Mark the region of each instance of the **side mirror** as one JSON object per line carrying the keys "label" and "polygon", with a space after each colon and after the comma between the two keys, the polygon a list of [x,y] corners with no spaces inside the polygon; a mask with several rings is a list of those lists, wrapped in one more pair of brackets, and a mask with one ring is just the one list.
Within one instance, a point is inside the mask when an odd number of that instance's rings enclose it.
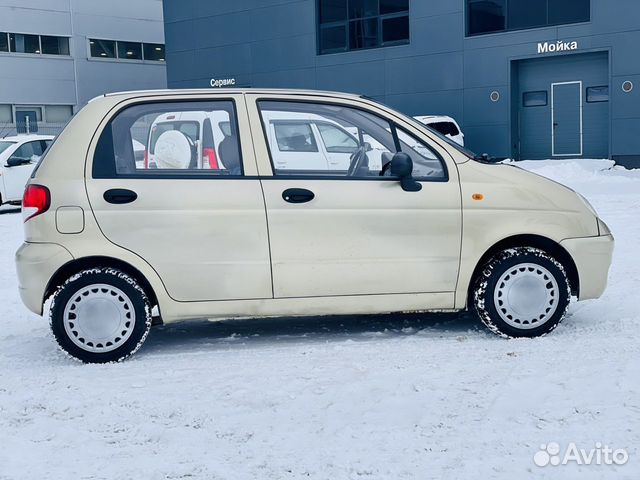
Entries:
{"label": "side mirror", "polygon": [[24,165],[30,163],[30,160],[16,157],[11,157],[7,160],[6,167],[12,168],[13,167]]}
{"label": "side mirror", "polygon": [[363,147],[364,145],[365,152],[369,152],[373,150],[371,144],[368,142],[364,142]]}
{"label": "side mirror", "polygon": [[391,175],[399,178],[401,186],[404,191],[411,191],[413,192],[422,190],[422,185],[413,179],[412,174],[413,166],[413,162],[410,156],[406,153],[398,152],[392,157],[390,169]]}

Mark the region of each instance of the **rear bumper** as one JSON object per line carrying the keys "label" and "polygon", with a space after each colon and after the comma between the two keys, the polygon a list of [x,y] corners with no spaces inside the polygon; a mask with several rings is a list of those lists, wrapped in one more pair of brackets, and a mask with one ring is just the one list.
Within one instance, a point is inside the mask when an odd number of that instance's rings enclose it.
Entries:
{"label": "rear bumper", "polygon": [[577,267],[579,278],[579,300],[599,298],[606,288],[609,269],[611,264],[614,245],[614,240],[612,235],[602,235],[604,236],[568,239],[562,241],[561,245],[566,249],[573,259]]}
{"label": "rear bumper", "polygon": [[23,243],[16,253],[15,257],[20,295],[23,302],[27,308],[38,315],[42,315],[45,290],[51,278],[59,268],[73,259],[72,255],[63,247],[57,244],[49,243]]}

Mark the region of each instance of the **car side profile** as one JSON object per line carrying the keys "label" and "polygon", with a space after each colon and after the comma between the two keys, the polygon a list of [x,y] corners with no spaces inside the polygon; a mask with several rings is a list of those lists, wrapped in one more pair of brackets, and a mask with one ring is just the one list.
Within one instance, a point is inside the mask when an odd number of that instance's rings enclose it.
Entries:
{"label": "car side profile", "polygon": [[[25,241],[16,254],[20,294],[25,305],[36,314],[48,313],[54,337],[64,351],[85,362],[119,361],[134,353],[142,344],[152,325],[152,311],[165,323],[196,318],[210,319],[473,310],[491,330],[505,337],[533,337],[551,332],[564,317],[572,295],[581,300],[599,297],[605,289],[614,243],[610,230],[583,197],[563,186],[512,165],[478,162],[472,153],[407,116],[369,99],[333,92],[230,89],[149,91],[109,94],[95,99],[78,112],[43,157],[28,183],[23,200]],[[270,126],[273,119],[336,126],[350,135],[348,165],[317,161],[316,151],[298,151],[292,160],[278,164]],[[164,129],[154,141],[154,169],[136,160],[133,139],[148,146],[154,121],[168,114],[228,119],[224,141],[212,144],[220,168],[206,166],[192,139],[180,127]],[[301,147],[313,140],[308,136],[292,140]]]}
{"label": "car side profile", "polygon": [[20,205],[25,186],[39,158],[51,143],[54,137],[42,135],[17,135],[0,138],[0,205],[5,204]]}

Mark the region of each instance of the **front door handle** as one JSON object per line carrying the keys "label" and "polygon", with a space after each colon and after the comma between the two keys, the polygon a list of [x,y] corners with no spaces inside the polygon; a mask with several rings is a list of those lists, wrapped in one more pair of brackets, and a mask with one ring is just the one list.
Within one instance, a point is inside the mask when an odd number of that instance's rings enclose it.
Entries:
{"label": "front door handle", "polygon": [[105,191],[103,197],[106,202],[113,204],[126,204],[135,201],[138,197],[136,193],[130,190],[124,189],[112,189]]}
{"label": "front door handle", "polygon": [[291,188],[285,190],[282,194],[283,199],[287,202],[292,203],[305,203],[313,200],[315,196],[313,192],[309,190],[300,188]]}

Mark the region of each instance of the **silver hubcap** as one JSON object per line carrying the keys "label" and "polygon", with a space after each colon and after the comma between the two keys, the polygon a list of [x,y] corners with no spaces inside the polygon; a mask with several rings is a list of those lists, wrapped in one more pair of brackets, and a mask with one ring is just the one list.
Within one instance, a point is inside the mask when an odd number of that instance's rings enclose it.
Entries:
{"label": "silver hubcap", "polygon": [[104,353],[114,350],[122,345],[132,334],[135,322],[135,312],[132,304],[127,295],[118,288],[105,284],[95,284],[80,289],[67,303],[64,310],[64,327],[67,334],[74,344],[88,352]]}
{"label": "silver hubcap", "polygon": [[501,318],[510,326],[520,329],[531,329],[536,328],[547,322],[557,310],[559,297],[559,288],[557,282],[551,273],[545,268],[539,265],[531,263],[524,263],[512,267],[499,278],[494,294],[494,304]]}

